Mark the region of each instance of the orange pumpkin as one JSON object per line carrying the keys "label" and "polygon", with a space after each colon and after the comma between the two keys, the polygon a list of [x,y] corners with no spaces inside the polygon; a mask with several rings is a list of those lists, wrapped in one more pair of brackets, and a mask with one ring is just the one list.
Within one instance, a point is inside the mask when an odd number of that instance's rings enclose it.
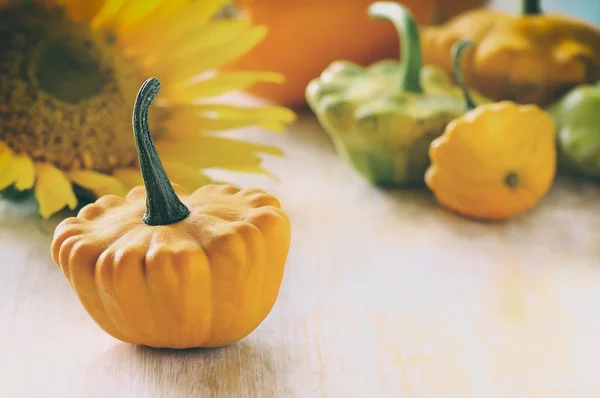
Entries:
{"label": "orange pumpkin", "polygon": [[[348,60],[363,65],[370,64],[382,58],[398,56],[398,45],[397,36],[392,26],[381,24],[367,17],[367,8],[374,0],[312,0],[292,1],[270,0],[234,0],[244,18],[250,18],[253,23],[268,26],[269,32],[265,39],[247,54],[227,66],[227,69],[266,70],[282,73],[286,78],[285,84],[269,83],[260,83],[248,90],[253,93],[283,105],[296,106],[305,104],[304,92],[309,81],[335,60]],[[487,0],[405,0],[401,2],[410,8],[417,22],[422,25],[440,23],[465,10],[485,5]]]}
{"label": "orange pumpkin", "polygon": [[230,185],[208,184],[191,193],[170,182],[156,151],[147,122],[149,108],[160,88],[159,80],[151,77],[143,84],[135,101],[133,119],[134,136],[144,185],[133,188],[124,199],[115,195],[107,195],[82,208],[77,216],[64,219],[55,230],[51,248],[52,259],[61,270],[88,314],[103,330],[115,338],[127,343],[166,348],[217,347],[234,343],[251,333],[266,317],[275,303],[279,291],[291,238],[290,222],[276,198],[259,189],[240,189]]}

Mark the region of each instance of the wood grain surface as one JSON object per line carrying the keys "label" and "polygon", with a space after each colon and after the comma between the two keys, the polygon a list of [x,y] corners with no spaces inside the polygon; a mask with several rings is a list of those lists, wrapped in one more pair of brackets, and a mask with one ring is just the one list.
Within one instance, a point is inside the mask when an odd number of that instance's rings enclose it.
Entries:
{"label": "wood grain surface", "polygon": [[507,223],[485,224],[465,220],[438,207],[427,190],[384,191],[370,186],[337,157],[330,142],[311,115],[304,115],[288,134],[279,136],[251,130],[242,132],[247,138],[273,142],[285,149],[287,158],[269,158],[266,164],[282,181],[248,175],[228,176],[235,184],[265,188],[279,197],[293,224],[292,244],[279,298],[269,317],[248,338],[224,349],[175,351],[144,348],[124,344],[103,333],[86,314],[58,268],[51,263],[49,249],[53,223],[39,224],[32,203],[17,206],[0,201],[0,397],[261,397],[433,397],[437,398],[466,397],[600,397],[600,330],[600,188],[580,181],[559,180],[537,210]]}

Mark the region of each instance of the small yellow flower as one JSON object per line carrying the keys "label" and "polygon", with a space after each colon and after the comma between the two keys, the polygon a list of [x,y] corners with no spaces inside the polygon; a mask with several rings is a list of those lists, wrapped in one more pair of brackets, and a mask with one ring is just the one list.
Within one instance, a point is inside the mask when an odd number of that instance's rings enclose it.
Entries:
{"label": "small yellow flower", "polygon": [[157,148],[170,178],[191,191],[211,180],[201,169],[214,168],[262,173],[260,153],[280,155],[278,148],[218,136],[218,132],[252,125],[273,131],[281,131],[296,118],[291,110],[278,106],[244,107],[223,104],[210,99],[235,90],[242,90],[258,82],[283,82],[283,77],[277,73],[251,71],[213,72],[221,66],[245,54],[264,38],[267,29],[244,21],[218,20],[211,18],[228,0],[0,0],[0,176],[0,190],[33,191],[42,217],[46,219],[63,208],[76,209],[79,195],[75,192],[86,192],[96,196],[107,194],[123,195],[133,186],[141,183],[131,125],[133,103],[141,83],[150,76],[159,77],[163,88],[153,107],[149,121]]}

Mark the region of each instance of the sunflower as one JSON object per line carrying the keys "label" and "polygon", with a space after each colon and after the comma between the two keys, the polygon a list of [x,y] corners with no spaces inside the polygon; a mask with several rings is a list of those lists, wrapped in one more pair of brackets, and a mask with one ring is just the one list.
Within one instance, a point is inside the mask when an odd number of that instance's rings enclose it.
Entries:
{"label": "sunflower", "polygon": [[252,125],[272,131],[281,131],[296,118],[288,108],[273,106],[242,107],[216,100],[222,95],[235,90],[242,90],[258,82],[283,82],[283,77],[275,73],[259,71],[217,72],[220,67],[249,51],[265,37],[266,29],[247,22],[212,18],[228,1],[221,0],[0,0],[0,160],[0,192],[32,192],[42,217],[46,219],[64,208],[75,209],[86,193],[94,197],[107,194],[124,195],[132,186],[142,184],[131,127],[133,102],[142,82],[150,76],[158,77],[164,86],[148,118],[157,149],[171,179],[190,190],[213,181],[202,170],[209,168],[248,172],[263,172],[261,154],[281,155],[277,148],[225,137],[221,132]]}

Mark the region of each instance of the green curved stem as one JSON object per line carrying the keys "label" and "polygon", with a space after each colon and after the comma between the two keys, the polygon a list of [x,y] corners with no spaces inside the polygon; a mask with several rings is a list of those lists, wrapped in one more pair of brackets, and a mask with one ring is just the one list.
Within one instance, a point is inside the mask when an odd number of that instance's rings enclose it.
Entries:
{"label": "green curved stem", "polygon": [[418,27],[410,10],[406,7],[398,3],[386,1],[372,3],[368,9],[368,14],[372,17],[380,19],[386,19],[392,22],[398,33],[401,44],[401,59],[404,66],[401,71],[400,80],[400,89],[413,92],[422,92],[420,77],[420,73],[422,61]]}
{"label": "green curved stem", "polygon": [[521,11],[522,15],[533,15],[542,14],[542,12],[540,4],[540,0],[521,0]]}
{"label": "green curved stem", "polygon": [[578,60],[583,64],[584,68],[584,81],[589,82],[597,81],[598,77],[596,70],[596,66],[593,60],[588,55],[579,54],[574,57]]}
{"label": "green curved stem", "polygon": [[146,211],[142,220],[149,225],[168,225],[179,221],[189,216],[189,210],[179,199],[170,182],[155,148],[148,124],[148,115],[151,104],[161,88],[159,80],[153,77],[148,79],[142,84],[135,101],[132,120],[133,130],[141,172],[147,194],[146,205]]}
{"label": "green curved stem", "polygon": [[463,39],[454,44],[452,48],[452,52],[453,70],[455,78],[458,84],[462,91],[466,104],[467,112],[472,110],[476,108],[477,104],[473,100],[469,92],[465,83],[462,71],[461,64],[462,54],[465,49],[473,44],[472,40],[467,39]]}

